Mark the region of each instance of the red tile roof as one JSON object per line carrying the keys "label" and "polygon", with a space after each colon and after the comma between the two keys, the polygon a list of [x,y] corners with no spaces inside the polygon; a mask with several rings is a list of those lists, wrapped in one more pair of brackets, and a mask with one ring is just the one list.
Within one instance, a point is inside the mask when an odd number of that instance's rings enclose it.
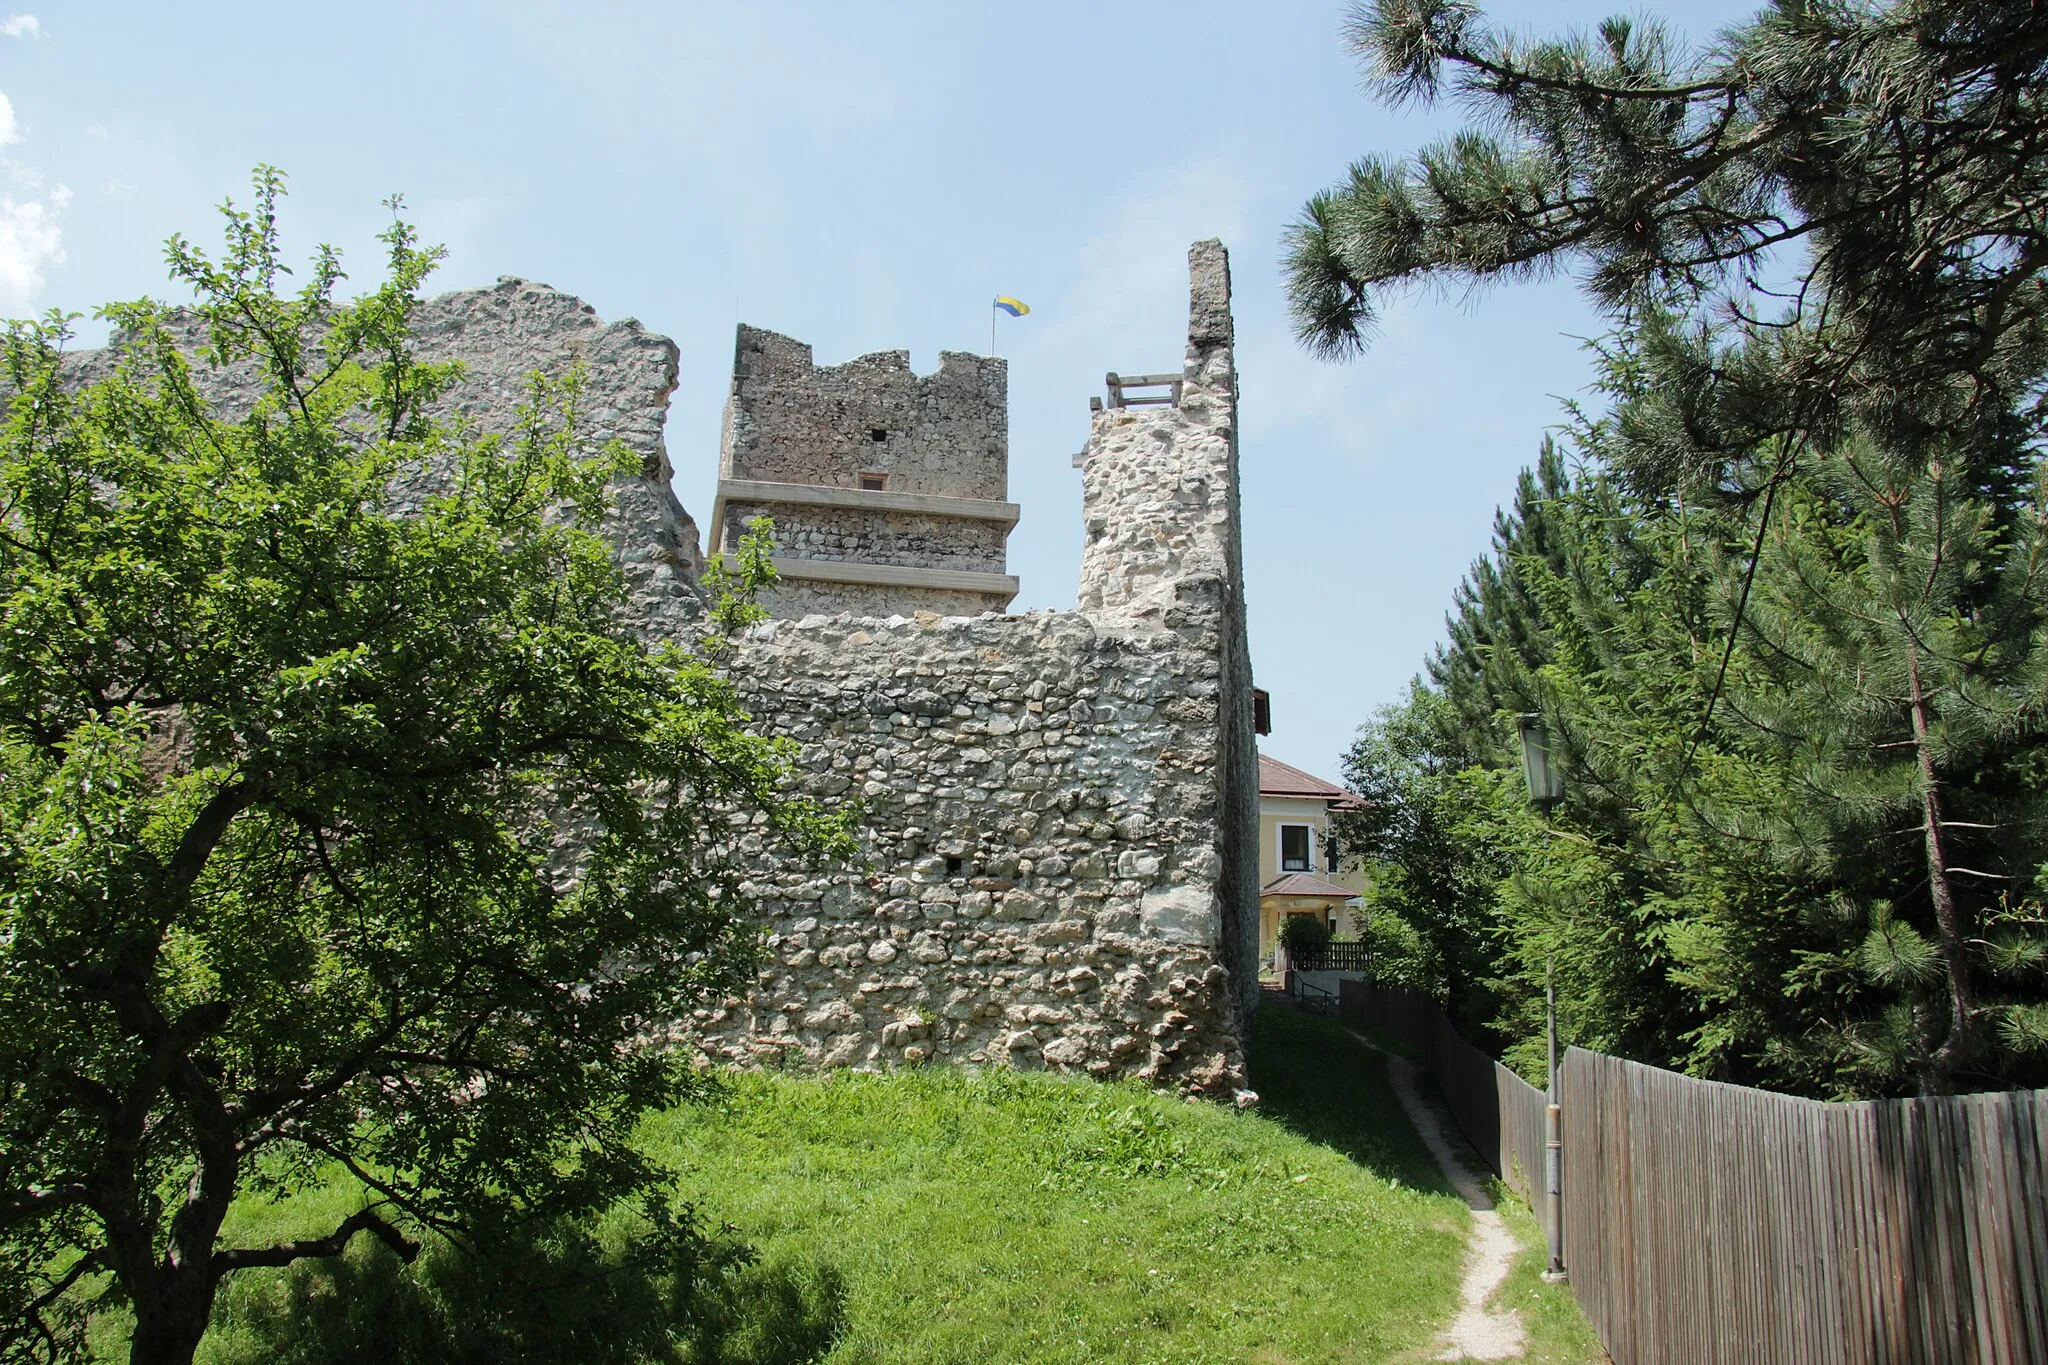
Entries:
{"label": "red tile roof", "polygon": [[1352,899],[1360,893],[1332,884],[1311,874],[1297,872],[1285,874],[1261,888],[1261,896],[1294,896],[1329,899]]}
{"label": "red tile roof", "polygon": [[1261,753],[1259,757],[1259,792],[1261,796],[1318,798],[1333,801],[1357,801],[1356,797],[1344,789]]}

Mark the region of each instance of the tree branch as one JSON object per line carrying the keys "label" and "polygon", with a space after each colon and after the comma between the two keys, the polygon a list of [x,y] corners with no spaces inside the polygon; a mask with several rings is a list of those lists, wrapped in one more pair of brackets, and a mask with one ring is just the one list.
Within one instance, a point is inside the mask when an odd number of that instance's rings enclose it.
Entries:
{"label": "tree branch", "polygon": [[404,1262],[409,1264],[417,1258],[421,1246],[405,1236],[371,1209],[363,1209],[343,1222],[329,1236],[259,1248],[236,1249],[215,1252],[210,1263],[216,1276],[252,1267],[282,1267],[301,1259],[333,1257],[340,1254],[357,1233],[367,1231],[383,1242]]}

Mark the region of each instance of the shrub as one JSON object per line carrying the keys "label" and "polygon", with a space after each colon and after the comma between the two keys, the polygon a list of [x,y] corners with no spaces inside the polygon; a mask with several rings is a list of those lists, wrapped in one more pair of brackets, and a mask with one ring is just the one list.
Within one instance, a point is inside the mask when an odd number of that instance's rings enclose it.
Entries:
{"label": "shrub", "polygon": [[1320,917],[1306,914],[1297,914],[1287,917],[1280,926],[1279,939],[1292,958],[1308,958],[1320,955],[1332,937],[1330,928]]}

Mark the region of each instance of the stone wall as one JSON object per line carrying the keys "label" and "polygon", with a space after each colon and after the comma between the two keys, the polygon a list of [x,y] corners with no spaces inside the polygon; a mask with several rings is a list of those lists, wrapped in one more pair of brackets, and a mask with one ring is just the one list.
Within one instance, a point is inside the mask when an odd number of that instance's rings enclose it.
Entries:
{"label": "stone wall", "polygon": [[726,503],[722,527],[727,552],[736,548],[747,521],[762,514],[775,520],[776,553],[808,560],[933,567],[996,573],[1004,572],[1008,525],[999,522],[897,512],[806,507],[793,516],[787,506],[733,501]]}
{"label": "stone wall", "polygon": [[732,669],[752,708],[802,744],[803,788],[821,797],[861,800],[868,867],[820,874],[784,866],[765,848],[757,887],[775,955],[755,994],[694,1021],[711,1048],[736,1062],[781,1058],[807,1065],[879,1065],[947,1061],[1135,1075],[1212,1094],[1242,1086],[1242,1029],[1256,998],[1256,784],[1235,498],[1237,385],[1231,346],[1227,257],[1213,241],[1191,251],[1191,323],[1181,405],[1100,413],[1080,462],[1088,537],[1079,611],[974,618],[821,616],[764,625],[741,646]]}
{"label": "stone wall", "polygon": [[837,366],[816,367],[809,346],[777,333],[742,325],[737,334],[733,377],[721,446],[721,478],[858,488],[862,472],[884,473],[890,491],[1001,500],[1007,488],[1007,370],[1003,359],[942,351],[938,371],[928,376],[914,374],[907,351],[874,353]]}
{"label": "stone wall", "polygon": [[[674,473],[663,438],[667,406],[677,381],[678,352],[674,343],[629,318],[604,324],[589,304],[544,284],[504,275],[492,287],[448,293],[422,301],[414,315],[415,354],[425,361],[460,360],[466,378],[435,406],[441,416],[461,415],[484,430],[512,435],[529,376],[537,372],[557,379],[580,363],[584,370],[583,412],[593,447],[616,438],[640,457],[640,471],[615,480],[602,532],[614,547],[629,584],[629,615],[653,638],[686,638],[704,615],[697,581],[703,562],[698,527],[671,492]],[[194,381],[220,414],[234,420],[246,414],[256,394],[257,373],[246,360],[223,369],[198,368]],[[81,384],[112,372],[112,351],[85,351],[72,358],[73,374]],[[170,319],[182,347],[196,356],[206,345],[205,330],[186,314]],[[421,486],[394,489],[400,509],[420,497]]]}
{"label": "stone wall", "polygon": [[[861,618],[871,618],[878,589],[861,585],[785,578],[763,592],[760,603],[778,618],[796,621],[815,616],[846,615]],[[987,612],[1002,613],[1007,605],[1007,597],[943,589],[897,586],[886,589],[893,617],[978,615]]]}
{"label": "stone wall", "polygon": [[715,1052],[734,1061],[864,1066],[942,1061],[1134,1074],[1220,1094],[1242,1085],[1240,1033],[1219,954],[1213,768],[1191,745],[1215,707],[1192,643],[1172,633],[1105,633],[1076,611],[1029,615],[871,620],[846,617],[770,622],[743,643],[732,669],[748,706],[802,744],[801,788],[824,799],[859,800],[868,867],[818,871],[784,865],[764,846],[757,894],[774,958],[752,999],[703,1013],[694,1023]]}
{"label": "stone wall", "polygon": [[[817,614],[765,624],[736,646],[730,672],[763,728],[797,740],[801,787],[828,800],[860,802],[864,865],[805,869],[761,844],[752,889],[772,957],[752,993],[679,1023],[713,1055],[742,1063],[870,1066],[938,1061],[1132,1075],[1217,1096],[1241,1088],[1244,1026],[1256,992],[1256,787],[1236,512],[1236,377],[1231,354],[1227,258],[1213,241],[1191,251],[1191,319],[1182,405],[1098,415],[1082,459],[1087,536],[1078,611],[963,616],[923,610],[910,589],[895,594],[908,608],[888,617]],[[509,428],[525,374],[584,364],[593,435],[622,440],[641,455],[641,472],[621,478],[605,529],[629,577],[629,616],[653,639],[688,639],[703,620],[695,526],[674,499],[661,425],[676,373],[676,348],[630,320],[602,325],[585,304],[544,286],[507,278],[494,287],[427,300],[417,318],[421,354],[464,359],[469,375],[448,401],[487,428]],[[889,430],[956,431],[968,456],[956,483],[913,491],[1000,498],[985,461],[1001,462],[1002,365],[955,356],[925,380],[890,356],[868,358],[911,410],[944,418]],[[754,374],[831,387],[835,371],[810,371],[808,348],[759,332]],[[246,370],[201,376],[226,412],[246,406]],[[797,416],[755,403],[734,408],[756,431]],[[958,591],[931,598],[957,611]],[[81,356],[85,374],[107,362]]]}

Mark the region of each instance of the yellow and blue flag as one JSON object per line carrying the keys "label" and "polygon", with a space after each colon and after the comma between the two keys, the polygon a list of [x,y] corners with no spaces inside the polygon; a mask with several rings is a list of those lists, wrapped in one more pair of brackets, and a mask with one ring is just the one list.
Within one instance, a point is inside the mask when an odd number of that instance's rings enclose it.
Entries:
{"label": "yellow and blue flag", "polygon": [[994,306],[1013,317],[1022,316],[1030,312],[1029,306],[1017,299],[1005,296],[996,296],[994,300]]}

